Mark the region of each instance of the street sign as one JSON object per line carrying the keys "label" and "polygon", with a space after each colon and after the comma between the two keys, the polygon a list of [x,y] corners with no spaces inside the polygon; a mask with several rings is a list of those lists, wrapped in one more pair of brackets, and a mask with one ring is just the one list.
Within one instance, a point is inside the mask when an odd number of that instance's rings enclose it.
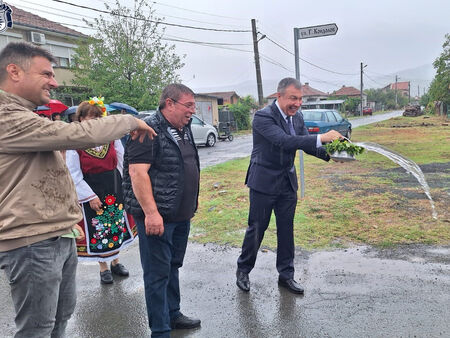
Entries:
{"label": "street sign", "polygon": [[303,39],[319,37],[331,35],[335,35],[337,33],[338,29],[337,25],[335,23],[331,23],[333,24],[330,24],[314,26],[307,27],[297,28],[298,32],[298,39]]}

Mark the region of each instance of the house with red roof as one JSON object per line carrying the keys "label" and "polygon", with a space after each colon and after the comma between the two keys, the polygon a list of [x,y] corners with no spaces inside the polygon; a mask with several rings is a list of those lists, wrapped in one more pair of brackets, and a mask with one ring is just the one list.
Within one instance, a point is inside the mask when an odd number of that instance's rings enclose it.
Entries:
{"label": "house with red roof", "polygon": [[[301,86],[302,98],[303,103],[310,102],[314,102],[319,101],[326,100],[328,96],[328,94],[312,87],[310,86],[308,82],[307,82]],[[271,104],[277,97],[277,93],[274,93],[266,97],[267,101],[268,99],[268,104]]]}
{"label": "house with red roof", "polygon": [[[16,7],[9,5],[12,10],[13,27],[1,33],[0,34],[0,50],[10,42],[26,41],[40,46],[50,51],[55,57],[57,61],[53,66],[58,84],[62,85],[71,86],[73,77],[73,74],[69,68],[73,63],[73,59],[74,51],[77,46],[77,41],[86,37],[84,34],[55,22],[49,20]],[[67,105],[73,105],[74,103],[71,97],[57,97]]]}
{"label": "house with red roof", "polygon": [[[344,85],[339,89],[329,95],[334,96],[339,98],[343,98],[343,99],[352,97],[359,98],[361,97],[361,92],[360,90],[356,88],[351,86],[346,86]],[[363,93],[363,106],[367,106],[367,95]]]}
{"label": "house with red roof", "polygon": [[399,94],[400,94],[407,97],[410,95],[410,83],[409,81],[405,82],[401,82],[391,83],[382,89],[386,92],[387,90],[391,90],[393,91],[397,90]]}

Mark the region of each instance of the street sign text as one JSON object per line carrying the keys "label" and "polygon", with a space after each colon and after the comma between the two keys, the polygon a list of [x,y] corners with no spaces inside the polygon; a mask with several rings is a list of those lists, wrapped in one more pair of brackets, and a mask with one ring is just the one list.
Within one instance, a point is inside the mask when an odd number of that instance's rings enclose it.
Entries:
{"label": "street sign text", "polygon": [[319,37],[331,35],[335,35],[337,33],[338,29],[337,25],[334,23],[330,24],[322,25],[308,27],[298,28],[297,27],[298,33],[298,37],[299,39],[303,39]]}

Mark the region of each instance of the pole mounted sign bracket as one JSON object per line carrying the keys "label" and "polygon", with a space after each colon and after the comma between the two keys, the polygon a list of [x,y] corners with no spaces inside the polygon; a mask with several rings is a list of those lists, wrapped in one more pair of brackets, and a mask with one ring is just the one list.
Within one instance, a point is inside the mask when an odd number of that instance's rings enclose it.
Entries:
{"label": "pole mounted sign bracket", "polygon": [[[303,39],[313,38],[331,35],[335,35],[337,33],[338,29],[337,25],[334,23],[329,24],[314,26],[298,28],[294,28],[294,43],[295,69],[296,79],[300,81],[300,69],[299,62],[300,58],[299,53],[299,44],[298,40]],[[300,170],[301,194],[301,198],[303,198],[305,193],[304,170],[304,166],[303,153],[300,149],[299,154]]]}
{"label": "pole mounted sign bracket", "polygon": [[320,25],[316,26],[304,27],[300,28],[296,28],[298,31],[297,35],[298,39],[303,39],[319,37],[325,36],[334,35],[337,33],[338,29],[337,25],[335,23],[331,23],[331,24]]}

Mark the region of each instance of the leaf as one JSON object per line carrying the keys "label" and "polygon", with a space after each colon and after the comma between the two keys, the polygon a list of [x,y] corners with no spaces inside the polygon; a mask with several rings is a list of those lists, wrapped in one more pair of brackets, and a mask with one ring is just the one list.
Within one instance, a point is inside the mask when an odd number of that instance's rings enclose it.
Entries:
{"label": "leaf", "polygon": [[72,89],[77,98],[84,100],[93,95],[101,95],[105,97],[106,102],[124,102],[134,107],[138,110],[147,110],[157,108],[161,91],[167,84],[179,81],[177,70],[183,67],[182,57],[174,53],[174,45],[163,43],[162,38],[164,30],[159,23],[165,20],[156,16],[151,3],[143,0],[134,0],[130,7],[124,6],[122,1],[116,0],[114,5],[104,4],[110,11],[121,15],[101,16],[91,25],[97,30],[92,36],[81,42],[75,52],[74,61],[77,66],[73,68],[75,78],[73,84],[83,90]]}
{"label": "leaf", "polygon": [[364,148],[347,141],[346,141],[335,140],[330,143],[324,145],[325,149],[326,149],[327,153],[332,154],[336,152],[340,152],[345,151],[350,155],[354,156],[360,154],[364,152]]}

